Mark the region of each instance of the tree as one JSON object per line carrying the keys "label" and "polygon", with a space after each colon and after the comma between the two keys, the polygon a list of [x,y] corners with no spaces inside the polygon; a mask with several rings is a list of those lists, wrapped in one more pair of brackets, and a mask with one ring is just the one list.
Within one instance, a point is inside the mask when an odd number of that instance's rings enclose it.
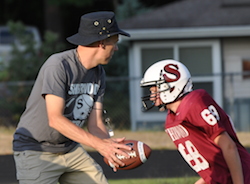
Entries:
{"label": "tree", "polygon": [[146,8],[142,3],[137,0],[124,0],[120,5],[119,3],[115,10],[117,19],[120,20],[122,20],[142,13],[149,10],[149,8]]}
{"label": "tree", "polygon": [[47,29],[58,34],[60,40],[66,42],[64,38],[74,33],[77,31],[81,15],[93,11],[109,10],[113,10],[114,8],[113,4],[115,0],[52,0],[40,0],[36,1],[32,0],[0,0],[0,10],[1,14],[0,19],[0,25],[6,25],[9,20],[16,21],[21,21],[26,25],[30,25],[38,27],[42,35],[44,34]]}
{"label": "tree", "polygon": [[141,3],[146,7],[154,8],[162,6],[168,4],[178,1],[180,0],[139,0],[140,4]]}
{"label": "tree", "polygon": [[[44,40],[40,46],[41,47],[37,47],[32,34],[27,34],[25,26],[22,22],[14,22],[10,21],[8,24],[9,27],[16,40],[13,44],[13,48],[11,52],[11,59],[7,67],[4,71],[0,72],[5,74],[0,76],[0,82],[4,81],[0,90],[0,111],[4,111],[4,115],[0,113],[0,125],[6,125],[10,124],[15,125],[20,116],[20,114],[23,110],[32,86],[34,81],[41,66],[44,62],[52,53],[61,51],[64,47],[64,45],[58,41],[58,35],[50,31],[46,31],[44,38]],[[8,123],[4,122],[8,121]]]}
{"label": "tree", "polygon": [[54,32],[59,33],[59,39],[63,39],[64,34],[63,29],[64,31],[63,18],[63,7],[72,5],[80,8],[86,6],[92,5],[93,1],[91,0],[86,0],[82,1],[76,0],[44,0],[44,15],[45,29]]}

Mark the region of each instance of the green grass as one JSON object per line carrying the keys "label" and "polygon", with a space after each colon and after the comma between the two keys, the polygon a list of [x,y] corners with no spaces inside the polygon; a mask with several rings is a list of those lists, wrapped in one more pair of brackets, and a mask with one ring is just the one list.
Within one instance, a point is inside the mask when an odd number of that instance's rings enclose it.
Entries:
{"label": "green grass", "polygon": [[196,182],[199,178],[197,177],[183,177],[179,178],[157,178],[151,179],[153,178],[141,179],[125,179],[113,180],[109,180],[109,184],[142,184],[191,184]]}

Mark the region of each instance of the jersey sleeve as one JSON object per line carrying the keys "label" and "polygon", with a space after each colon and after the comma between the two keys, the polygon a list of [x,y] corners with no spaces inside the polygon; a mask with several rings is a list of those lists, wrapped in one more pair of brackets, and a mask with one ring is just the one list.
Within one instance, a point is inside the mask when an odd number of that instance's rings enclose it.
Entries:
{"label": "jersey sleeve", "polygon": [[204,91],[202,91],[199,95],[194,97],[192,106],[189,110],[188,121],[192,123],[202,131],[212,140],[213,140],[219,135],[223,132],[225,131],[224,123],[229,123],[231,122],[227,122],[228,118],[225,112],[218,105],[212,98],[211,96]]}

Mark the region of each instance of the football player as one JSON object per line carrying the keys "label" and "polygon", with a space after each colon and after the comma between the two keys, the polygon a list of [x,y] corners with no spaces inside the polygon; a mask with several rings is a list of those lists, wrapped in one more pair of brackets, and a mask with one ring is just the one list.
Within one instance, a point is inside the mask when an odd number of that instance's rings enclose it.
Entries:
{"label": "football player", "polygon": [[[204,89],[193,90],[191,76],[189,70],[180,62],[173,60],[162,60],[152,65],[147,69],[141,82],[141,87],[149,87],[150,93],[146,96],[142,97],[143,107],[147,110],[155,106],[161,111],[167,110],[167,115],[165,125],[165,131],[170,137],[185,160],[201,177],[195,184],[250,184],[250,155],[238,140],[234,127],[230,118],[225,112]],[[148,102],[152,103],[149,106]]]}

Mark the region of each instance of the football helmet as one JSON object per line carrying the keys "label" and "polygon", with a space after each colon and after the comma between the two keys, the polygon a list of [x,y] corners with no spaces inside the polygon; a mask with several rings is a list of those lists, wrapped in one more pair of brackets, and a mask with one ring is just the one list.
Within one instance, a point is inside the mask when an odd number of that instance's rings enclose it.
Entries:
{"label": "football helmet", "polygon": [[154,107],[154,102],[150,101],[150,96],[151,98],[155,95],[159,94],[161,100],[164,104],[163,103],[160,107],[159,105],[160,111],[165,110],[165,105],[175,101],[185,94],[191,91],[193,86],[192,84],[190,72],[188,70],[185,65],[180,62],[175,60],[168,59],[166,60],[159,61],[150,66],[146,71],[142,80],[141,81],[140,86],[143,87],[149,87],[156,86],[158,89],[157,93],[153,94],[151,94],[151,93],[147,95],[142,97],[142,101],[144,109],[144,110],[148,110]]}

